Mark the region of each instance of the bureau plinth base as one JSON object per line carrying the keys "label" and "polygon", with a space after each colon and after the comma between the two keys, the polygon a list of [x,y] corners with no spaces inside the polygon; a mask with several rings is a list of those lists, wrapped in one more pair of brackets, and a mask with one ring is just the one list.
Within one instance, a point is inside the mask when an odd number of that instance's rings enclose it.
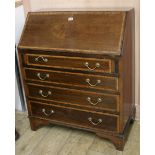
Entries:
{"label": "bureau plinth base", "polygon": [[99,137],[109,139],[114,145],[117,150],[122,151],[124,150],[124,146],[127,139],[130,128],[129,125],[132,125],[134,123],[135,117],[135,108],[134,111],[130,118],[128,120],[124,129],[123,133],[119,134],[114,134],[100,133],[101,132],[97,133],[96,133]]}
{"label": "bureau plinth base", "polygon": [[46,120],[42,120],[34,117],[29,117],[30,124],[31,130],[35,131],[41,127],[46,126],[50,124],[50,122]]}
{"label": "bureau plinth base", "polygon": [[136,108],[134,106],[132,115],[130,119],[130,123],[133,124],[135,120],[136,114]]}
{"label": "bureau plinth base", "polygon": [[[100,131],[98,132],[91,130],[90,131],[94,132],[98,136],[102,138],[104,138],[110,140],[114,145],[117,150],[122,151],[124,150],[124,146],[129,132],[129,125],[134,122],[135,118],[135,110],[136,112],[135,107],[133,111],[133,112],[129,119],[128,120],[124,129],[123,133],[119,134],[120,133],[104,132],[100,132]],[[53,122],[49,120],[42,119],[33,117],[29,117],[31,129],[34,131],[35,131],[39,128],[43,126],[46,126],[51,124],[51,122],[53,126]],[[77,127],[68,125],[64,125],[67,126],[75,128],[79,128]],[[79,129],[83,129],[86,130],[84,129],[86,128],[81,128]],[[86,129],[87,130],[88,130],[90,129]],[[61,125],[63,125],[62,123]]]}
{"label": "bureau plinth base", "polygon": [[122,151],[123,151],[125,143],[125,136],[120,134],[116,134],[112,135],[114,134],[100,133],[96,133],[96,135],[102,138],[105,138],[111,141],[114,145],[117,150]]}
{"label": "bureau plinth base", "polygon": [[[100,136],[99,137],[108,139],[113,143],[117,150],[122,151],[124,148],[125,141],[124,140],[124,136],[118,135],[112,135],[110,134],[97,132],[96,135]],[[50,125],[51,123],[51,122],[47,120],[43,120],[38,118],[33,117],[29,117],[30,122],[31,130],[35,131],[41,127]]]}
{"label": "bureau plinth base", "polygon": [[[117,135],[110,133],[109,134],[107,133],[101,132],[91,131],[97,134],[96,135],[102,138],[108,139],[113,143],[117,150],[121,151],[124,149],[125,139],[124,141],[125,137],[123,135],[115,134]],[[37,118],[33,117],[29,117],[30,122],[31,130],[35,131],[41,127],[50,125],[51,123],[52,122],[48,120],[44,120]],[[85,130],[84,127],[83,129]],[[70,127],[72,127],[71,125]],[[80,129],[82,129],[81,127]],[[74,129],[74,126],[73,127]]]}

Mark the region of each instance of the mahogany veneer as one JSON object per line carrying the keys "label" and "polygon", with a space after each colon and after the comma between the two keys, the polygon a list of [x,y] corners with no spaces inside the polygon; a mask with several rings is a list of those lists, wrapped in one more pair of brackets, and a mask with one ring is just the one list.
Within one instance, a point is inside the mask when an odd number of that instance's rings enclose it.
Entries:
{"label": "mahogany veneer", "polygon": [[35,131],[38,127],[52,123],[91,131],[104,138],[110,139],[114,144],[118,150],[123,150],[125,142],[127,130],[130,122],[134,120],[135,114],[134,87],[134,10],[121,11],[77,12],[29,12],[18,48],[19,54],[19,60],[27,104],[31,129]]}

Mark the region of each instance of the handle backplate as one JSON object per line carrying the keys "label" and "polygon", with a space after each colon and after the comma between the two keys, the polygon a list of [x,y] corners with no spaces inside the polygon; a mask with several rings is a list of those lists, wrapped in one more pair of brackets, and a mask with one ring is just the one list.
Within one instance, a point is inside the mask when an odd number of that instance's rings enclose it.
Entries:
{"label": "handle backplate", "polygon": [[44,62],[48,62],[48,59],[43,57],[44,56],[37,56],[39,57],[35,58],[35,61],[38,62],[39,60],[39,59],[43,61]]}
{"label": "handle backplate", "polygon": [[43,97],[44,97],[44,98],[49,96],[50,94],[51,96],[51,91],[48,91],[46,95],[45,93],[44,95],[43,90],[39,90],[39,94]]}
{"label": "handle backplate", "polygon": [[54,110],[51,110],[49,114],[48,112],[47,114],[46,109],[43,108],[42,111],[44,114],[44,115],[49,116],[54,113]]}
{"label": "handle backplate", "polygon": [[44,79],[49,78],[49,74],[41,75],[41,73],[37,73],[38,78],[41,80],[46,80]]}
{"label": "handle backplate", "polygon": [[88,78],[87,77],[86,82],[92,87],[94,87],[101,83],[101,80],[96,80],[98,81],[94,84],[92,84],[90,83],[90,79]]}
{"label": "handle backplate", "polygon": [[91,124],[95,126],[101,123],[102,123],[102,119],[100,117],[97,122],[94,122],[92,118],[93,117],[89,117],[88,119]]}
{"label": "handle backplate", "polygon": [[96,62],[98,63],[96,63],[94,68],[90,68],[89,65],[88,61],[87,63],[86,61],[84,64],[88,69],[92,71],[95,70],[95,69],[100,67],[100,63]]}
{"label": "handle backplate", "polygon": [[87,97],[87,101],[92,105],[96,105],[101,102],[102,102],[102,99],[100,98],[98,98],[96,103],[94,103],[91,101],[91,97]]}

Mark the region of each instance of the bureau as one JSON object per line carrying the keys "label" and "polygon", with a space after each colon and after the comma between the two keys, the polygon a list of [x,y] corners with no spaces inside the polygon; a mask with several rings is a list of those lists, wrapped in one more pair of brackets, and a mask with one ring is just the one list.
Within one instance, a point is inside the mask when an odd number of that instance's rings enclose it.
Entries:
{"label": "bureau", "polygon": [[129,125],[135,119],[134,83],[134,9],[123,11],[90,11],[86,12],[82,11],[50,12],[30,12],[27,17],[21,38],[18,47],[20,67],[24,87],[30,125],[32,130],[37,130],[38,127],[50,124],[57,124],[90,131],[103,138],[110,139],[118,150],[123,150]]}

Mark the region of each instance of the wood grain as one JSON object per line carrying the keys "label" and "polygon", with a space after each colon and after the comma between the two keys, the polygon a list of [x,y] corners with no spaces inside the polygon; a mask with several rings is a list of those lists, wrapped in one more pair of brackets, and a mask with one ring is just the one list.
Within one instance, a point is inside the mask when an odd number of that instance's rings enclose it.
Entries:
{"label": "wood grain", "polygon": [[[118,127],[118,117],[116,116],[103,114],[87,112],[72,109],[54,105],[46,105],[41,103],[33,102],[35,101],[30,101],[31,111],[31,116],[43,118],[53,121],[61,122],[66,123],[73,124],[73,126],[77,124],[78,125],[84,126],[88,128],[100,129],[110,131],[117,131]],[[87,119],[90,117],[91,117],[93,122],[99,125],[94,125]],[[100,118],[101,120],[102,118],[102,122],[98,123]],[[45,112],[41,111],[45,108]],[[54,112],[52,113],[51,114],[51,109]]]}
{"label": "wood grain", "polygon": [[[29,98],[45,100],[50,101],[54,101],[62,103],[69,103],[74,105],[78,105],[84,108],[85,107],[93,107],[95,111],[96,107],[97,108],[103,109],[111,111],[119,112],[119,95],[100,93],[96,93],[92,92],[84,91],[73,89],[68,89],[59,87],[47,86],[35,84],[29,83],[27,85],[28,92],[28,96]],[[90,98],[90,101],[88,101],[88,98]],[[51,94],[47,94],[50,92],[51,92]],[[101,101],[97,101],[100,99],[101,99]],[[40,91],[42,91],[41,95],[40,92]],[[43,95],[45,96],[42,96]],[[48,97],[45,97],[46,96]],[[94,104],[96,105],[93,105]]]}
{"label": "wood grain", "polygon": [[[56,56],[41,54],[25,54],[24,56],[25,64],[31,66],[39,66],[55,68],[61,68],[73,70],[81,70],[93,72],[98,72],[113,73],[115,68],[114,67],[116,66],[112,66],[112,60],[108,59],[102,59],[84,58],[73,57],[63,56]],[[96,65],[98,62],[100,66],[98,67],[96,67]],[[88,67],[84,64],[87,63],[88,63]],[[47,61],[46,63],[43,59],[46,59]],[[36,62],[36,57],[39,60],[37,61]],[[41,57],[43,58],[40,58]]]}
{"label": "wood grain", "polygon": [[[104,90],[108,90],[117,91],[118,89],[118,77],[100,76],[88,74],[75,73],[67,72],[55,71],[40,69],[29,68],[25,68],[25,80],[29,80],[35,82],[33,81],[40,82],[45,82],[49,84],[55,83],[69,85],[73,87],[77,86],[78,87],[85,87],[91,89]],[[90,79],[90,84],[87,81],[86,83],[86,79]],[[98,84],[97,81],[101,79],[101,83]],[[96,86],[92,86],[89,84],[95,85]],[[39,73],[39,77],[38,75]]]}
{"label": "wood grain", "polygon": [[[108,53],[112,53],[116,55],[120,55],[121,51],[122,34],[124,27],[125,12],[103,12],[99,12],[47,12],[29,13],[24,31],[21,39],[19,44],[19,48],[30,49],[36,49],[62,51],[64,50],[70,52],[77,52],[94,53],[101,54]],[[73,21],[68,21],[68,17],[73,17]],[[97,30],[101,30],[98,34]],[[109,18],[111,19],[109,23]],[[38,38],[37,36],[41,36]]]}

